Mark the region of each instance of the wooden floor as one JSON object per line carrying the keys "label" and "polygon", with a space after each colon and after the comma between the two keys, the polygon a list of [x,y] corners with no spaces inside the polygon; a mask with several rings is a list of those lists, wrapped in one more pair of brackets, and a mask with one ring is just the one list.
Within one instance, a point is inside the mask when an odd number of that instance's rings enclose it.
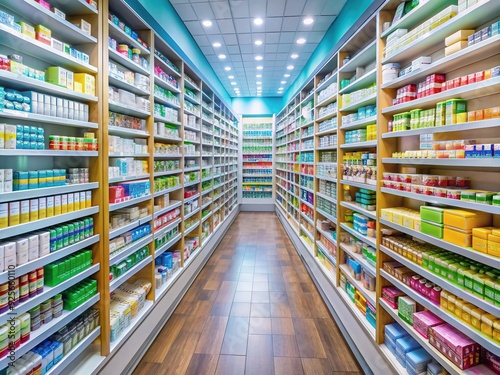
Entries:
{"label": "wooden floor", "polygon": [[274,213],[240,213],[238,217],[165,326],[136,369],[133,375],[186,374],[201,375],[222,374],[226,375],[311,374],[355,375],[362,373],[338,328],[329,313],[305,268]]}

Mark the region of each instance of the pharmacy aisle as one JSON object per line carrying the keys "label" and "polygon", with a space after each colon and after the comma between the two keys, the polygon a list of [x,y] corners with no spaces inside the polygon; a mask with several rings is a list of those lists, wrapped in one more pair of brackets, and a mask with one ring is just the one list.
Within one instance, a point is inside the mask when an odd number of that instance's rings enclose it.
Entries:
{"label": "pharmacy aisle", "polygon": [[361,369],[326,307],[298,255],[293,248],[279,221],[273,213],[244,213],[240,214],[165,326],[160,332],[133,374],[142,375],[157,373],[170,374],[308,374],[362,374]]}

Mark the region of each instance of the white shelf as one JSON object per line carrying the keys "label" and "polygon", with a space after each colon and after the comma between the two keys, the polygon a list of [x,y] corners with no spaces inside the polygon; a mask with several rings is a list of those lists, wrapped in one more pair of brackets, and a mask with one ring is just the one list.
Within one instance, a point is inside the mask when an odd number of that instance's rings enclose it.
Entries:
{"label": "white shelf", "polygon": [[423,348],[452,375],[471,375],[475,374],[488,375],[493,375],[495,374],[483,365],[475,366],[467,370],[461,370],[428,342],[425,338],[415,331],[412,326],[411,326],[400,318],[397,310],[393,309],[383,299],[379,299],[380,305],[383,309],[387,311],[391,317],[407,331]]}
{"label": "white shelf", "polygon": [[467,66],[477,61],[485,59],[496,54],[498,50],[500,39],[500,35],[498,35],[467,47],[451,55],[442,58],[427,65],[420,69],[403,76],[397,78],[381,85],[382,90],[391,88],[396,89],[412,83],[419,82],[427,76],[434,72],[445,72],[453,69],[457,66]]}
{"label": "white shelf", "polygon": [[360,213],[370,218],[375,219],[376,219],[376,211],[369,211],[360,207],[356,202],[350,202],[342,201],[341,200],[340,205],[349,209]]}
{"label": "white shelf", "polygon": [[372,148],[377,147],[377,141],[375,140],[373,141],[359,142],[340,145],[340,148],[346,150],[356,150],[361,149]]}
{"label": "white shelf", "polygon": [[351,57],[349,61],[339,69],[339,73],[355,72],[357,67],[364,67],[368,64],[376,61],[376,50],[377,42],[378,41],[374,40],[361,50]]}
{"label": "white shelf", "polygon": [[351,186],[365,189],[373,191],[376,191],[376,185],[374,185],[363,183],[353,181],[345,180],[341,180],[340,183],[342,184]]}
{"label": "white shelf", "polygon": [[151,135],[148,132],[140,130],[124,128],[125,127],[112,126],[108,126],[108,133],[114,135],[119,135],[132,136],[136,138],[147,138]]}
{"label": "white shelf", "polygon": [[150,255],[144,259],[134,265],[122,275],[117,278],[110,281],[109,289],[111,294],[114,290],[115,290],[121,285],[141,270],[153,260],[153,257]]}
{"label": "white shelf", "polygon": [[[14,312],[18,315],[22,314],[41,304],[43,302],[62,292],[81,281],[99,271],[100,267],[98,263],[61,283],[56,286],[52,287],[45,285],[42,293],[21,303],[14,307]],[[0,315],[0,324],[5,325],[11,317],[12,312],[10,310]],[[17,355],[17,348],[16,353]]]}
{"label": "white shelf", "polygon": [[430,48],[438,44],[443,42],[445,38],[462,29],[474,29],[492,18],[498,11],[498,4],[496,0],[483,0],[462,12],[418,39],[408,44],[398,51],[382,59],[382,64],[386,64],[392,62],[396,62],[407,61],[423,53]]}
{"label": "white shelf", "polygon": [[423,158],[419,159],[409,158],[383,158],[382,162],[386,164],[415,165],[441,166],[444,167],[457,167],[480,168],[500,168],[500,159],[496,158],[473,158],[451,159],[437,159]]}
{"label": "white shelf", "polygon": [[[170,83],[167,81],[166,81],[155,75],[154,78],[154,83],[161,87],[174,93],[178,94],[182,91],[180,89],[174,86]],[[179,107],[177,108],[180,108],[180,104]]]}
{"label": "white shelf", "polygon": [[[316,175],[316,178],[322,180],[329,181],[335,183],[337,183],[337,179],[336,178],[320,175]],[[337,163],[333,163],[331,164],[335,164]]]}
{"label": "white shelf", "polygon": [[135,85],[114,77],[115,76],[109,75],[108,78],[110,87],[111,86],[112,86],[123,89],[138,95],[145,96],[149,95],[149,92],[142,89],[136,86]]}
{"label": "white shelf", "polygon": [[326,219],[330,220],[333,224],[337,225],[337,219],[333,216],[318,208],[316,208],[316,212],[320,214],[326,218]]}
{"label": "white shelf", "polygon": [[[15,271],[17,275],[24,275],[28,273],[67,256],[76,252],[83,249],[87,248],[92,245],[100,241],[100,235],[95,235],[84,240],[46,255],[22,265],[17,265]],[[0,273],[0,283],[7,283],[8,281],[9,272],[5,271]]]}
{"label": "white shelf", "polygon": [[316,247],[317,245],[319,251],[321,251],[323,255],[327,258],[332,265],[336,266],[337,262],[335,258],[334,258],[329,254],[328,250],[320,241],[316,241]]}
{"label": "white shelf", "polygon": [[314,210],[314,205],[306,201],[301,198],[300,197],[300,201],[303,205],[304,204],[311,209]]}
{"label": "white shelf", "polygon": [[[200,224],[200,221],[195,222],[192,226],[187,229],[184,230],[184,237],[188,236],[190,233],[194,231],[194,229],[198,228]],[[219,208],[221,208],[220,206]]]}
{"label": "white shelf", "polygon": [[379,219],[380,224],[385,225],[392,228],[433,245],[437,246],[445,250],[461,255],[465,257],[490,266],[495,268],[500,269],[500,258],[472,250],[472,248],[461,247],[448,242],[412,229],[390,222],[384,219]]}
{"label": "white shelf", "polygon": [[117,40],[117,44],[127,44],[132,46],[140,50],[142,54],[146,54],[146,55],[150,54],[150,50],[146,48],[139,42],[126,33],[119,27],[110,20],[108,20],[109,34],[112,37]]}
{"label": "white shelf", "polygon": [[350,274],[349,267],[345,264],[341,264],[340,267],[347,279],[366,299],[372,306],[376,306],[376,294],[374,291],[370,291],[364,288],[362,284],[361,280],[357,280]]}
{"label": "white shelf", "polygon": [[336,79],[338,74],[336,70],[335,72],[331,74],[329,78],[328,78],[324,81],[318,84],[318,86],[316,89],[316,93],[323,90],[323,89],[327,87],[332,83],[334,83],[333,81]]}
{"label": "white shelf", "polygon": [[89,151],[74,151],[52,150],[36,150],[14,149],[0,149],[0,156],[26,156],[49,157],[97,157],[99,152]]}
{"label": "white shelf", "polygon": [[340,242],[340,248],[352,258],[358,262],[362,267],[364,269],[370,273],[373,277],[376,277],[376,272],[375,267],[370,264],[363,258],[362,254],[356,252],[353,246]]}
{"label": "white shelf", "polygon": [[208,214],[203,217],[202,216],[202,220],[201,222],[203,223],[213,215],[213,211],[210,211]]}
{"label": "white shelf", "polygon": [[375,68],[370,71],[366,73],[362,76],[358,78],[347,86],[342,89],[339,91],[339,95],[352,92],[357,90],[360,89],[365,88],[376,82],[377,74],[377,68]]}
{"label": "white shelf", "polygon": [[375,248],[376,246],[376,239],[374,238],[363,235],[353,229],[352,225],[349,223],[340,223],[340,227],[353,236],[364,242],[369,245]]}
{"label": "white shelf", "polygon": [[64,67],[73,71],[93,74],[97,73],[97,68],[61,51],[59,51],[44,43],[18,32],[3,24],[0,24],[0,43],[16,51],[16,53],[29,55],[55,65]]}
{"label": "white shelf", "polygon": [[178,121],[173,121],[165,117],[160,116],[158,115],[154,115],[154,121],[156,122],[160,122],[172,125],[181,126],[182,124]]}
{"label": "white shelf", "polygon": [[176,142],[181,142],[183,141],[182,138],[174,138],[161,136],[157,135],[154,135],[154,137],[155,141],[159,141]]}
{"label": "white shelf", "polygon": [[[300,224],[299,227],[302,232],[306,234],[307,237],[311,240],[311,244],[307,244],[307,246],[312,253],[312,248],[314,241],[314,237],[304,226]],[[305,216],[303,215],[301,213],[301,216]]]}
{"label": "white shelf", "polygon": [[414,108],[420,108],[435,107],[437,103],[450,99],[456,98],[460,98],[465,100],[476,99],[486,96],[497,94],[500,90],[500,76],[482,81],[451,89],[443,91],[439,93],[417,99],[407,102],[387,107],[382,110],[382,114],[394,114],[404,112]]}
{"label": "white shelf", "polygon": [[445,290],[469,302],[491,314],[496,316],[500,316],[500,307],[495,306],[481,298],[459,287],[445,279],[431,272],[397,253],[382,245],[381,244],[380,250],[402,264],[411,269],[428,280],[438,285]]}
{"label": "white shelf", "polygon": [[[183,172],[184,171],[182,169],[178,169],[176,170],[160,172],[154,172],[154,177],[158,177],[167,176],[178,174]],[[186,169],[184,172],[187,172]]]}
{"label": "white shelf", "polygon": [[200,208],[198,206],[198,208],[191,212],[187,214],[185,214],[184,219],[185,220],[186,220],[194,216],[198,213],[200,212]]}
{"label": "white shelf", "polygon": [[179,269],[166,281],[164,285],[157,289],[155,289],[155,301],[157,301],[161,299],[166,292],[170,289],[173,284],[178,278],[184,270],[185,269],[187,265],[185,265],[185,267],[179,267]]}
{"label": "white shelf", "polygon": [[[48,323],[41,326],[38,330],[30,332],[30,339],[19,347],[15,349],[15,355],[17,359],[28,352],[33,348],[47,339],[95,304],[100,300],[100,294],[98,293],[74,309],[72,310],[63,310],[61,316],[52,320]],[[0,368],[7,368],[11,361],[7,355],[0,360]],[[71,359],[71,357],[65,357],[55,366],[67,365]],[[47,374],[54,374],[58,373],[54,366]],[[79,344],[83,345],[87,341],[85,337]],[[89,335],[90,337],[95,331],[101,330],[98,328]],[[78,345],[73,349],[78,351],[79,345]],[[62,370],[62,366],[58,368]],[[70,353],[73,353],[73,350]]]}
{"label": "white shelf", "polygon": [[110,47],[108,48],[109,54],[109,58],[120,65],[121,65],[133,71],[144,75],[149,76],[149,71],[144,68],[140,65],[136,63],[132,60],[122,55],[117,51]]}
{"label": "white shelf", "polygon": [[84,191],[89,190],[97,189],[100,183],[96,182],[94,183],[88,183],[68,185],[54,187],[34,189],[25,190],[19,191],[15,191],[8,193],[4,193],[0,194],[0,203],[28,199],[53,195]]}
{"label": "white shelf", "polygon": [[[300,214],[304,220],[308,222],[310,225],[314,226],[314,221],[308,217],[301,211]],[[310,237],[313,238],[312,234],[311,233]]]}
{"label": "white shelf", "polygon": [[316,195],[318,197],[320,197],[330,202],[335,205],[336,205],[337,202],[335,198],[333,197],[331,197],[323,193],[319,192],[317,192]]}
{"label": "white shelf", "polygon": [[155,259],[169,249],[182,238],[182,234],[180,233],[179,233],[166,243],[157,249],[155,251]]}
{"label": "white shelf", "polygon": [[[27,91],[35,89],[46,93],[78,101],[93,102],[97,102],[98,98],[95,96],[84,94],[43,81],[7,71],[0,70],[0,84],[22,91]],[[19,0],[20,2],[25,1],[32,1],[30,0]]]}
{"label": "white shelf", "polygon": [[469,337],[483,347],[498,356],[500,352],[500,346],[489,339],[477,330],[468,325],[461,320],[440,308],[440,306],[435,305],[430,301],[385,271],[381,269],[379,274],[418,303]]}
{"label": "white shelf", "polygon": [[154,101],[155,103],[159,103],[175,109],[180,109],[180,104],[173,102],[172,101],[159,96],[156,93],[154,96]]}
{"label": "white shelf", "polygon": [[111,184],[113,183],[117,183],[121,182],[138,180],[145,179],[149,179],[149,174],[142,174],[144,175],[131,176],[121,177],[109,179],[109,183]]}
{"label": "white shelf", "polygon": [[181,73],[175,70],[159,57],[155,54],[154,56],[155,60],[155,62],[158,62],[161,66],[165,72],[165,73],[173,75],[177,77],[177,78],[181,78]]}
{"label": "white shelf", "polygon": [[24,234],[55,225],[87,216],[93,215],[99,212],[99,207],[95,206],[95,207],[88,208],[67,213],[51,217],[9,227],[0,229],[0,239],[4,239],[15,236]]}
{"label": "white shelf", "polygon": [[[327,114],[317,118],[316,121],[317,122],[322,122],[326,120],[330,119],[337,116],[337,111],[334,111]],[[295,131],[295,128],[294,130],[286,134],[289,134]],[[318,111],[318,115],[319,117],[319,113]]]}
{"label": "white shelf", "polygon": [[182,158],[183,155],[181,154],[163,154],[155,153],[154,156],[155,159],[165,159],[178,158]]}
{"label": "white shelf", "polygon": [[446,205],[468,209],[500,215],[500,207],[486,204],[473,203],[455,199],[443,198],[408,192],[387,188],[381,188],[381,192],[389,194],[431,203],[431,204]]}
{"label": "white shelf", "polygon": [[120,152],[119,152],[108,153],[108,157],[123,157],[142,158],[146,158],[150,156],[149,154],[132,154]]}
{"label": "white shelf", "polygon": [[376,104],[377,98],[377,94],[376,92],[364,98],[355,102],[348,104],[338,110],[341,112],[353,112],[358,110],[359,108],[367,106],[367,105]]}
{"label": "white shelf", "polygon": [[180,217],[178,218],[164,226],[159,229],[154,229],[154,238],[155,240],[161,237],[168,232],[174,228],[182,222],[182,220]]}
{"label": "white shelf", "polygon": [[123,261],[127,258],[132,254],[146,246],[153,241],[153,236],[150,234],[142,238],[129,244],[123,248],[111,254],[109,261],[109,265],[112,266],[117,264]]}
{"label": "white shelf", "polygon": [[364,128],[368,125],[372,124],[376,124],[377,120],[377,116],[375,115],[366,118],[351,122],[340,127],[341,130],[354,130]]}
{"label": "white shelf", "polygon": [[165,194],[168,193],[182,189],[182,186],[180,185],[173,187],[169,189],[160,191],[159,192],[155,192],[154,195],[155,199],[157,197]]}
{"label": "white shelf", "polygon": [[336,241],[332,236],[332,233],[329,232],[321,229],[318,227],[316,227],[316,230],[320,233],[335,246],[337,246]]}
{"label": "white shelf", "polygon": [[338,292],[341,297],[346,305],[353,314],[360,324],[360,325],[369,335],[375,341],[375,329],[367,320],[365,316],[361,312],[354,304],[349,297],[345,291],[339,287],[337,287]]}
{"label": "white shelf", "polygon": [[147,316],[152,309],[154,304],[154,302],[150,300],[146,300],[142,309],[138,313],[135,318],[132,319],[129,326],[126,328],[124,330],[118,338],[114,341],[110,343],[110,353],[114,354],[132,334],[137,328],[140,324]]}
{"label": "white shelf", "polygon": [[184,187],[188,187],[200,184],[200,180],[196,180],[198,181],[194,181],[187,183],[184,184]]}
{"label": "white shelf", "polygon": [[156,218],[182,205],[182,201],[180,201],[172,200],[170,205],[154,213],[154,217]]}
{"label": "white shelf", "polygon": [[337,101],[337,92],[335,92],[335,93],[319,102],[315,105],[315,108],[323,107],[328,105]]}
{"label": "white shelf", "polygon": [[110,204],[109,205],[109,212],[113,212],[113,211],[143,202],[149,200],[153,197],[150,193],[148,195],[136,198],[130,199],[126,201],[118,203]]}
{"label": "white shelf", "polygon": [[314,135],[319,136],[328,135],[330,134],[337,133],[337,127],[336,127],[334,128],[333,128],[321,131],[322,132],[318,132]]}
{"label": "white shelf", "polygon": [[128,106],[119,103],[115,103],[109,102],[108,106],[110,111],[127,115],[139,118],[144,119],[150,116],[151,114],[150,112],[140,109],[132,108]]}
{"label": "white shelf", "polygon": [[114,238],[132,230],[141,225],[146,223],[146,222],[151,220],[152,216],[153,215],[149,215],[149,216],[141,220],[136,220],[119,228],[113,229],[109,232],[109,238],[110,240]]}
{"label": "white shelf", "polygon": [[19,111],[5,109],[0,112],[0,118],[5,118],[17,120],[25,122],[41,123],[48,124],[59,125],[68,127],[81,128],[97,129],[99,124],[92,122],[87,122],[56,117],[42,115]]}

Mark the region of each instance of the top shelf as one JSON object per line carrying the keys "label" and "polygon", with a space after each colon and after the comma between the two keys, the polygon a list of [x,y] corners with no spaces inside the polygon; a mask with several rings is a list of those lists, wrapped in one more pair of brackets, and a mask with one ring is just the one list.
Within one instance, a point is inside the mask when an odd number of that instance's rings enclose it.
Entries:
{"label": "top shelf", "polygon": [[492,15],[497,14],[498,10],[498,4],[497,0],[485,0],[469,8],[434,29],[422,37],[410,43],[403,48],[382,60],[382,64],[396,62],[407,61],[419,55],[437,44],[442,43],[446,37],[462,29],[473,29],[491,19]]}
{"label": "top shelf", "polygon": [[374,40],[362,50],[356,54],[343,66],[339,70],[340,73],[355,72],[357,67],[363,67],[372,62],[375,62],[376,58],[376,49],[377,45],[376,40]]}
{"label": "top shelf", "polygon": [[118,44],[125,43],[139,49],[143,55],[144,54],[149,55],[151,51],[146,48],[140,43],[122,30],[110,20],[108,20],[109,30],[109,35],[115,39],[116,39]]}
{"label": "top shelf", "polygon": [[414,26],[422,20],[430,18],[450,5],[456,4],[456,0],[443,0],[439,1],[427,0],[425,1],[421,1],[419,5],[412,10],[398,21],[390,26],[387,30],[381,33],[381,37],[384,38],[390,34],[397,29],[409,29]]}
{"label": "top shelf", "polygon": [[97,43],[97,39],[92,36],[85,33],[78,27],[56,15],[52,12],[33,0],[7,0],[5,4],[8,8],[20,14],[35,25],[41,21],[42,19],[44,26],[50,28],[54,35],[64,40],[64,42],[71,44]]}

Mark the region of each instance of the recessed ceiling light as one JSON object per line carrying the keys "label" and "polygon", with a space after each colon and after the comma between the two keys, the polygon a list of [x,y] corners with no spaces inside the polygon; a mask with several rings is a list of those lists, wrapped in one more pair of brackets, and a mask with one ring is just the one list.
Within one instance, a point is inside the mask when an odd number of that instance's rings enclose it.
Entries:
{"label": "recessed ceiling light", "polygon": [[258,91],[262,90],[262,87],[258,86],[260,87],[257,87],[257,90],[260,90]]}
{"label": "recessed ceiling light", "polygon": [[284,74],[284,78],[285,76],[286,78],[290,77],[290,74]]}
{"label": "recessed ceiling light", "polygon": [[263,60],[263,57],[259,55],[257,55],[256,57],[255,55],[255,60],[259,61]]}
{"label": "recessed ceiling light", "polygon": [[212,22],[209,20],[204,20],[203,22],[202,20],[202,25],[206,27],[208,27],[212,26]]}
{"label": "recessed ceiling light", "polygon": [[297,54],[292,54],[291,57],[292,59],[296,59],[300,56]]}
{"label": "recessed ceiling light", "polygon": [[234,85],[233,86],[237,84],[238,83],[234,81],[230,83],[232,84],[230,85]]}
{"label": "recessed ceiling light", "polygon": [[257,19],[253,19],[255,20],[253,21],[255,25],[261,25],[263,24],[263,20],[260,18],[255,18]]}
{"label": "recessed ceiling light", "polygon": [[239,93],[237,93],[238,98],[240,96],[242,95]]}
{"label": "recessed ceiling light", "polygon": [[262,40],[256,40],[255,43],[255,45],[259,46],[263,44]]}
{"label": "recessed ceiling light", "polygon": [[285,89],[282,87],[281,87],[277,90],[282,91]]}
{"label": "recessed ceiling light", "polygon": [[262,76],[262,74],[258,74],[257,73],[256,78],[261,78]]}
{"label": "recessed ceiling light", "polygon": [[298,45],[299,44],[303,44],[306,43],[306,39],[304,38],[300,38],[296,41]]}
{"label": "recessed ceiling light", "polygon": [[217,48],[221,47],[221,43],[217,42],[215,42],[214,44],[213,42],[213,47]]}
{"label": "recessed ceiling light", "polygon": [[261,96],[262,94],[261,93],[257,93],[257,96]]}
{"label": "recessed ceiling light", "polygon": [[259,70],[263,70],[263,66],[257,66],[256,69]]}
{"label": "recessed ceiling light", "polygon": [[257,85],[261,85],[263,83],[261,81],[257,81],[256,83]]}
{"label": "recessed ceiling light", "polygon": [[294,68],[294,66],[292,65],[288,65],[287,68],[289,70],[293,70]]}
{"label": "recessed ceiling light", "polygon": [[224,68],[226,71],[231,71],[231,67],[228,66]]}
{"label": "recessed ceiling light", "polygon": [[288,83],[286,82],[288,81],[282,81],[279,83],[284,84]]}
{"label": "recessed ceiling light", "polygon": [[314,22],[313,18],[307,17],[309,18],[305,18],[303,21],[304,24],[306,25],[310,25]]}
{"label": "recessed ceiling light", "polygon": [[234,79],[234,77],[235,76],[232,75],[228,76],[228,79]]}
{"label": "recessed ceiling light", "polygon": [[220,59],[226,59],[226,55],[224,54],[219,54],[218,57]]}

